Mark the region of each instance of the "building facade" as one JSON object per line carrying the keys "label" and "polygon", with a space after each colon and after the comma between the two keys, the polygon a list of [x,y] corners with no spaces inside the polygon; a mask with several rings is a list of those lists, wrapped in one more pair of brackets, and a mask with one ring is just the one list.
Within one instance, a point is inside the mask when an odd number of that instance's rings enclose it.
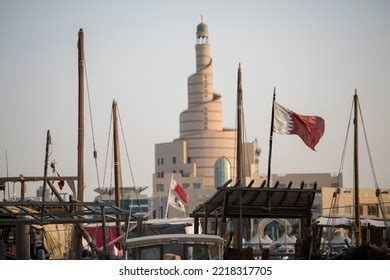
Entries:
{"label": "building facade", "polygon": [[[333,194],[335,190],[334,188],[322,188],[322,202],[323,208],[322,215],[329,218],[330,214],[335,217],[354,218],[354,206],[353,208],[354,194],[353,189],[340,189],[338,205],[332,214],[330,212]],[[383,219],[382,211],[381,211],[378,199],[376,195],[375,188],[371,187],[372,188],[359,188],[360,214],[360,218],[375,219]],[[387,219],[389,219],[390,213],[390,194],[388,189],[382,192],[383,208]]]}
{"label": "building facade", "polygon": [[[169,217],[175,217],[188,216],[188,213],[214,193],[216,187],[223,185],[226,181],[234,177],[235,161],[236,129],[223,128],[222,117],[222,96],[214,92],[213,83],[213,61],[211,57],[211,48],[209,42],[208,26],[202,22],[197,26],[195,52],[196,50],[196,72],[188,77],[188,107],[180,115],[180,137],[172,142],[155,144],[155,172],[153,176],[153,204],[156,210],[157,217],[164,217],[166,213],[167,198],[172,177],[184,187],[189,197],[185,213],[181,213],[169,208]],[[244,144],[249,156],[245,168],[247,180],[256,177],[256,167],[255,142]]]}
{"label": "building facade", "polygon": [[[338,174],[326,173],[289,173],[285,174],[271,174],[271,182],[276,183],[276,181],[280,181],[279,182],[278,188],[286,188],[291,181],[293,187],[300,187],[303,181],[304,185],[303,188],[312,188],[314,183],[317,182],[317,189],[321,190],[325,188],[333,190],[338,187],[343,188],[343,177],[342,173]],[[314,219],[322,215],[323,204],[322,195],[321,193],[317,193],[313,202],[312,211]]]}

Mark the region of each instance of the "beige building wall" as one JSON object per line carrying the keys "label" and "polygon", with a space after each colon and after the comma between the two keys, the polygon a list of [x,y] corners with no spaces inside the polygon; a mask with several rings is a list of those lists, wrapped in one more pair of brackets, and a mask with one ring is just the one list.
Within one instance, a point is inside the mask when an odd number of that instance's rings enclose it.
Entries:
{"label": "beige building wall", "polygon": [[[375,193],[375,188],[373,187],[371,188],[359,188],[360,214],[361,218],[374,219],[383,219],[383,216],[379,207],[379,203]],[[335,217],[339,217],[352,218],[354,215],[353,203],[354,197],[354,193],[352,189],[340,189],[339,200],[338,207],[334,213]],[[329,210],[331,206],[332,199],[335,188],[322,188],[322,204],[324,208],[322,212],[322,216],[329,217]],[[384,204],[384,209],[388,220],[390,216],[390,196],[388,188],[384,193],[381,194]]]}
{"label": "beige building wall", "polygon": [[[230,179],[234,176],[236,130],[223,128],[222,117],[222,96],[214,92],[213,83],[213,62],[211,56],[211,49],[208,39],[208,26],[202,22],[197,27],[197,43],[195,47],[196,55],[196,72],[188,78],[188,108],[180,114],[180,137],[172,142],[155,144],[155,173],[153,177],[153,202],[158,217],[165,213],[166,199],[169,189],[171,174],[173,174],[176,181],[184,185],[190,198],[185,215],[189,214],[195,207],[206,200],[209,196],[215,192],[215,166],[217,161],[223,157],[227,159],[230,165],[229,171]],[[256,171],[255,142],[245,143],[249,157],[246,168],[247,182],[257,176]],[[170,217],[183,215],[170,207],[169,212]]]}
{"label": "beige building wall", "polygon": [[[272,174],[271,179],[271,187],[279,180],[279,188],[287,187],[290,181],[293,182],[292,186],[296,188],[300,186],[303,180],[304,182],[304,188],[313,188],[313,184],[317,181],[317,189],[322,190],[320,189],[327,188],[333,190],[338,187],[343,187],[343,177],[341,173],[340,175],[329,173],[289,173],[285,174]],[[314,200],[312,209],[313,217],[316,218],[322,215],[322,210],[323,206],[322,197],[321,193],[317,193]]]}

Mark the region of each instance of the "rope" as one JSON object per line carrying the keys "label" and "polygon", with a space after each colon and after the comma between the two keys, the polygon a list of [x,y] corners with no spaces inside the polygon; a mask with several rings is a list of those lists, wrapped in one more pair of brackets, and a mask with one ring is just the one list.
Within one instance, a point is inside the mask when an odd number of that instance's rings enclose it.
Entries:
{"label": "rope", "polygon": [[86,61],[85,56],[83,53],[84,67],[84,69],[86,80],[87,93],[88,99],[88,103],[90,119],[91,130],[92,134],[93,144],[93,154],[95,163],[95,167],[97,179],[97,181],[99,189],[100,189],[100,180],[98,167],[97,158],[97,153],[95,141],[94,127],[93,124],[92,111],[91,106],[90,93],[89,86]]}
{"label": "rope", "polygon": [[124,132],[121,119],[119,108],[118,109],[118,114],[121,130],[126,152],[127,159],[129,166],[131,176],[134,188],[136,186],[135,182],[132,168],[131,164],[128,150],[125,137],[123,136],[125,135]]}
{"label": "rope", "polygon": [[382,213],[385,225],[387,235],[387,239],[389,239],[389,227],[387,223],[386,211],[385,210],[383,206],[383,199],[381,195],[381,191],[380,191],[376,174],[373,162],[371,151],[368,140],[368,137],[366,132],[365,125],[359,100],[358,98],[358,107],[360,114],[361,121],[365,139],[367,149],[369,158],[370,166],[373,178],[376,191],[376,195],[378,199],[379,206]]}
{"label": "rope", "polygon": [[111,129],[112,125],[113,115],[112,110],[111,113],[109,126],[109,130],[107,144],[106,155],[105,159],[104,172],[103,183],[103,187],[105,186],[106,172],[107,168],[108,156],[110,143],[111,135]]}
{"label": "rope", "polygon": [[[339,199],[340,189],[341,189],[339,185],[340,183],[340,176],[342,172],[344,166],[346,150],[351,123],[353,108],[353,103],[352,101],[349,118],[347,126],[346,132],[341,159],[338,172],[337,179],[338,186],[336,190],[334,191],[331,203],[331,206],[329,210],[329,214],[330,220],[329,218],[327,222],[328,232],[328,237],[329,243],[332,237],[333,239],[334,232],[333,227],[334,219],[336,215],[336,211],[339,207]],[[329,258],[330,250],[330,242],[329,245],[328,256]]]}

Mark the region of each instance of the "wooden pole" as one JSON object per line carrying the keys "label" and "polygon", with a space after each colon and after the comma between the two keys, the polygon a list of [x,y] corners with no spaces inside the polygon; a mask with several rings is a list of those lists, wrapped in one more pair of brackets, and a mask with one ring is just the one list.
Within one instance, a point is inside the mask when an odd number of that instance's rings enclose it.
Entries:
{"label": "wooden pole", "polygon": [[240,181],[240,185],[245,185],[245,182],[241,180],[243,176],[242,171],[243,171],[242,164],[244,164],[242,161],[243,154],[242,147],[242,81],[241,68],[241,64],[239,64],[238,72],[237,89],[237,124],[236,155],[236,181]]}
{"label": "wooden pole", "polygon": [[359,191],[359,169],[358,146],[358,98],[357,91],[355,88],[354,101],[354,202],[354,206],[355,222],[354,220],[355,231],[356,245],[359,246],[361,245],[361,237],[360,214]]}
{"label": "wooden pole", "polygon": [[274,87],[273,96],[272,106],[271,121],[270,133],[269,146],[269,151],[268,164],[267,181],[267,185],[268,189],[270,187],[271,171],[271,167],[272,149],[273,135],[274,117],[274,109],[276,94],[276,87]]}
{"label": "wooden pole", "polygon": [[25,200],[26,188],[26,184],[25,180],[22,180],[20,181],[21,185],[21,201],[24,201]]}
{"label": "wooden pole", "polygon": [[45,153],[44,173],[43,189],[42,196],[42,201],[45,201],[46,194],[47,176],[48,164],[49,150],[49,146],[51,143],[51,141],[50,130],[47,130],[46,146]]}
{"label": "wooden pole", "polygon": [[[84,201],[84,36],[83,29],[80,29],[78,33],[78,172],[77,177],[78,175],[77,199],[82,202]],[[81,259],[82,247],[82,236],[80,232],[77,232],[76,237],[76,259]]]}
{"label": "wooden pole", "polygon": [[[120,193],[122,186],[121,163],[120,155],[119,136],[119,127],[118,116],[117,103],[114,99],[112,104],[113,124],[113,134],[114,156],[114,169],[115,191],[115,206],[121,209],[121,198]],[[116,232],[117,236],[120,236],[122,234],[120,226],[119,215],[117,215]],[[117,247],[120,251],[121,247],[121,243],[119,240],[117,243]]]}
{"label": "wooden pole", "polygon": [[[236,183],[236,187],[245,186],[245,182],[244,165],[245,163],[243,159],[244,153],[242,146],[242,112],[242,82],[241,67],[240,63],[238,68],[237,91],[237,126],[236,149],[236,181],[240,183]],[[241,216],[238,218],[233,219],[234,232],[233,241],[233,248],[238,249],[242,248],[241,220]]]}

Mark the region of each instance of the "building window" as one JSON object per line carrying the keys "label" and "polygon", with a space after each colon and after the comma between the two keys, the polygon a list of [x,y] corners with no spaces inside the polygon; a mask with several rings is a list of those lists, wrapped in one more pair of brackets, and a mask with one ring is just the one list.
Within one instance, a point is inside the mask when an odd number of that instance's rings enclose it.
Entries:
{"label": "building window", "polygon": [[165,164],[164,163],[163,159],[162,157],[160,163],[161,161],[161,165]]}
{"label": "building window", "polygon": [[158,157],[157,161],[157,165],[160,165],[160,159]]}
{"label": "building window", "polygon": [[191,157],[187,157],[187,163],[191,163]]}
{"label": "building window", "polygon": [[362,204],[361,206],[360,204],[359,209],[360,215],[363,215],[364,211]]}
{"label": "building window", "polygon": [[176,170],[173,170],[173,173],[176,173]]}
{"label": "building window", "polygon": [[231,177],[230,170],[231,172],[231,165],[229,161],[226,157],[223,156],[218,159],[215,163],[214,168],[214,173],[215,187],[219,187],[226,183]]}
{"label": "building window", "polygon": [[386,206],[386,211],[389,215],[390,213],[390,206]]}
{"label": "building window", "polygon": [[176,157],[173,157],[173,161],[172,159],[173,164],[176,164]]}
{"label": "building window", "polygon": [[201,184],[199,183],[194,183],[193,186],[194,189],[201,189]]}
{"label": "building window", "polygon": [[161,174],[161,178],[164,178],[164,172],[162,170]]}
{"label": "building window", "polygon": [[157,184],[156,187],[156,191],[159,192],[164,192],[164,185],[162,184]]}
{"label": "building window", "polygon": [[344,207],[346,215],[347,214],[351,214],[352,212],[352,206],[346,206],[347,207]]}
{"label": "building window", "polygon": [[368,205],[368,215],[371,216],[379,216],[378,205]]}
{"label": "building window", "polygon": [[190,184],[188,183],[183,183],[182,185],[184,189],[189,189],[190,188]]}

